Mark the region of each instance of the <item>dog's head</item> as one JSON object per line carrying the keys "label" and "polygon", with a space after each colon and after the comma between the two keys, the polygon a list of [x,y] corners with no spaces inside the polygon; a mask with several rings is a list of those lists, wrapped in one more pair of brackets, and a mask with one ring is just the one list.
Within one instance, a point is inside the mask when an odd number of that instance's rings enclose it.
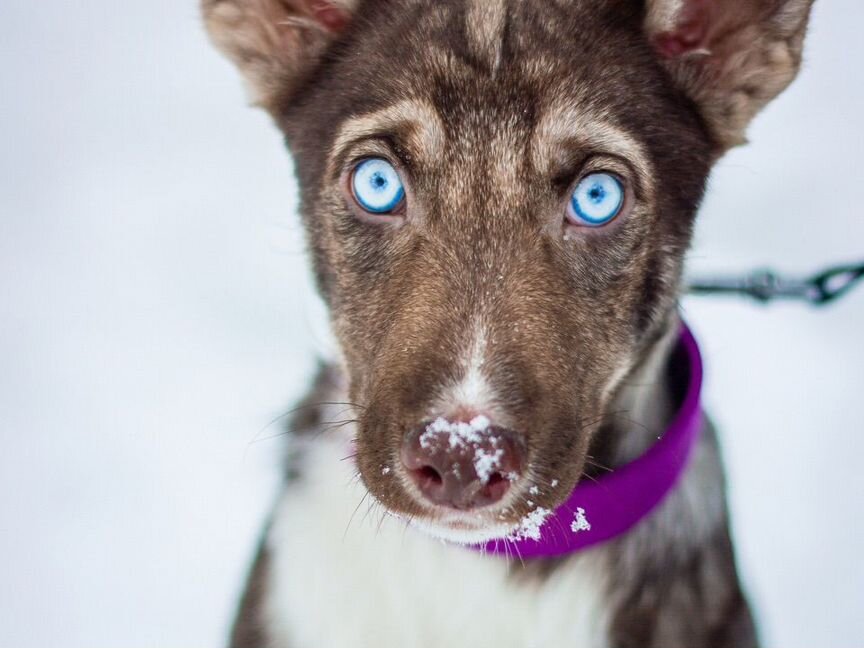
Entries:
{"label": "dog's head", "polygon": [[582,473],[590,446],[623,379],[638,365],[673,322],[683,259],[710,165],[728,148],[742,141],[749,119],[796,76],[810,0],[204,0],[205,20],[215,41],[240,66],[256,99],[284,131],[299,173],[302,207],[319,283],[342,348],[351,399],[358,409],[357,461],[365,486],[391,511],[412,517],[442,535],[470,540],[508,535],[532,510],[551,510],[567,496]]}

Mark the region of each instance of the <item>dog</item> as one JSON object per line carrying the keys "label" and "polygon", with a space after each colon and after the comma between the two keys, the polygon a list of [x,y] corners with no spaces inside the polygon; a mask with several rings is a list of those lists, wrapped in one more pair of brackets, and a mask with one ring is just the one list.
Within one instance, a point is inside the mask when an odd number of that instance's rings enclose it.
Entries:
{"label": "dog", "polygon": [[[265,530],[231,635],[232,647],[343,648],[425,647],[744,648],[758,645],[757,631],[736,571],[716,435],[689,395],[698,379],[698,359],[677,311],[685,255],[711,166],[730,148],[743,143],[750,119],[793,80],[799,69],[811,0],[202,0],[205,25],[213,41],[239,67],[255,102],[272,116],[295,160],[302,214],[319,292],[327,305],[340,353],[321,372],[289,428],[284,485]],[[648,491],[657,495],[623,522],[604,509],[630,505]],[[592,485],[607,505],[565,509]],[[678,462],[667,479],[645,463],[659,453]],[[695,431],[673,434],[674,420],[689,416]],[[657,450],[667,437],[684,439],[683,451]],[[628,469],[647,485],[619,486]],[[572,538],[591,537],[592,528],[609,531],[578,547]]]}

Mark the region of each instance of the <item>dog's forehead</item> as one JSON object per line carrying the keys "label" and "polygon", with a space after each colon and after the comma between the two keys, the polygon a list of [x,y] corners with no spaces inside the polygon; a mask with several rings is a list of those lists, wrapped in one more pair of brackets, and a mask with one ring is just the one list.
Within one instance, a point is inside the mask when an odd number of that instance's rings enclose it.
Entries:
{"label": "dog's forehead", "polygon": [[625,25],[641,24],[640,4],[631,0],[550,0],[531,2],[523,0],[403,0],[397,1],[387,13],[397,12],[409,18],[409,23],[398,24],[398,28],[417,46],[444,49],[459,56],[474,67],[484,68],[494,74],[507,60],[529,60],[541,54],[569,56],[580,48],[603,49],[604,43]]}
{"label": "dog's forehead", "polygon": [[614,30],[625,31],[620,23],[613,29],[604,14],[594,11],[591,2],[522,3],[503,0],[470,0],[432,3],[419,1],[403,5],[409,24],[395,20],[389,29],[372,29],[349,64],[356,79],[359,65],[369,75],[360,90],[380,97],[369,109],[357,109],[354,102],[337,129],[332,153],[339,153],[348,143],[366,136],[397,130],[406,135],[409,152],[428,166],[470,170],[475,175],[492,172],[506,184],[529,162],[542,173],[556,156],[555,146],[567,139],[581,139],[605,152],[621,155],[646,170],[647,163],[636,133],[620,122],[618,107],[632,105],[635,94],[644,89],[623,74],[614,74],[626,66],[628,39],[610,37]]}
{"label": "dog's forehead", "polygon": [[[391,30],[375,30],[388,46],[380,48],[399,53],[399,67],[386,66],[387,72],[396,72],[400,82],[422,93],[434,89],[450,91],[445,104],[455,108],[482,97],[485,109],[496,106],[510,108],[513,104],[552,93],[564,94],[568,88],[579,94],[580,87],[614,81],[615,70],[622,70],[639,57],[632,52],[633,37],[640,33],[638,16],[630,12],[616,13],[609,10],[610,2],[598,3],[588,0],[561,0],[541,2],[494,0],[418,1],[416,13],[407,12],[409,24],[395,22]],[[392,47],[394,41],[401,41],[402,51]]]}
{"label": "dog's forehead", "polygon": [[465,15],[465,35],[469,48],[478,59],[483,61],[494,73],[501,63],[503,43],[507,21],[507,0],[467,0]]}

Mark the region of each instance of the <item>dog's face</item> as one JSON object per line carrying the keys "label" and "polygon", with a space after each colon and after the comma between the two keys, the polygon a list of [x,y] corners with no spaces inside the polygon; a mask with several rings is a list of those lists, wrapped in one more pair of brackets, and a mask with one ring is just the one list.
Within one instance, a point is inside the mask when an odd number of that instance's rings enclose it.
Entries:
{"label": "dog's face", "polygon": [[391,511],[410,517],[442,536],[467,540],[507,536],[530,512],[552,510],[564,500],[582,474],[589,448],[621,383],[672,324],[683,258],[711,162],[739,140],[750,117],[793,79],[810,1],[704,2],[700,0],[559,0],[386,0],[336,3],[313,0],[204,0],[210,32],[243,68],[258,98],[284,130],[298,169],[306,224],[321,292],[330,308],[359,422],[356,441],[358,470],[371,493]]}

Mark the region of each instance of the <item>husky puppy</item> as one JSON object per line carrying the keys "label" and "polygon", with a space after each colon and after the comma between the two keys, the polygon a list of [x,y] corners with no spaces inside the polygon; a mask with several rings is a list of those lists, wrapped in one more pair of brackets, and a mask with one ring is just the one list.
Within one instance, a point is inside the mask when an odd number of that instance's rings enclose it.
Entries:
{"label": "husky puppy", "polygon": [[[518,548],[551,528],[547,518],[589,481],[600,482],[650,452],[677,413],[690,377],[681,351],[677,308],[684,257],[710,168],[729,148],[744,142],[747,123],[797,75],[811,0],[203,0],[204,20],[214,41],[239,67],[256,103],[271,114],[295,160],[312,263],[342,356],[324,368],[292,426],[283,493],[271,514],[234,627],[231,646],[253,648],[748,648],[758,643],[730,544],[721,464],[713,432],[705,422],[675,486],[632,528],[592,547],[555,556],[522,557]],[[513,544],[509,557],[476,549],[495,540]],[[574,532],[604,521],[602,512],[574,522]]]}

